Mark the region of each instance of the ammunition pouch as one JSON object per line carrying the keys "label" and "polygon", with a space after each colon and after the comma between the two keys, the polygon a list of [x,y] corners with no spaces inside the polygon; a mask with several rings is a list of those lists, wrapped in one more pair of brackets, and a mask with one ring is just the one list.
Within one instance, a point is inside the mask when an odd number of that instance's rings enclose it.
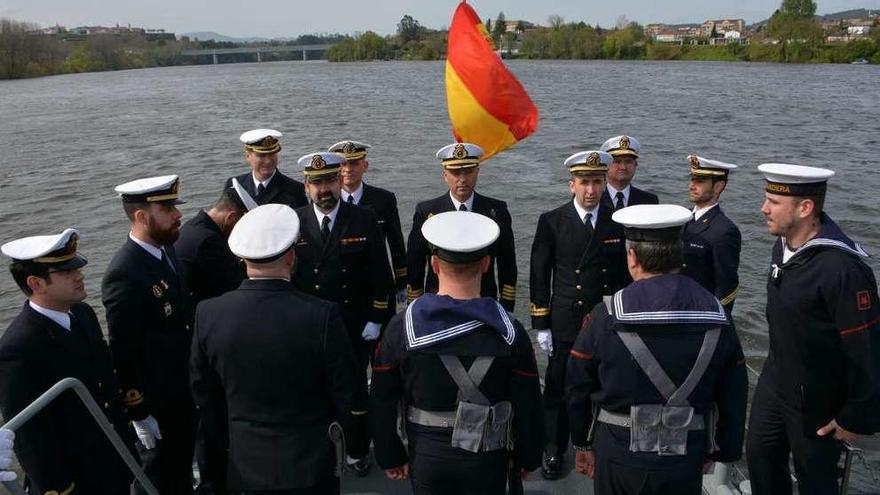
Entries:
{"label": "ammunition pouch", "polygon": [[458,404],[451,442],[451,446],[476,453],[482,451],[492,451],[506,448],[508,440],[509,427],[512,417],[512,403],[504,401],[491,406],[462,402]]}

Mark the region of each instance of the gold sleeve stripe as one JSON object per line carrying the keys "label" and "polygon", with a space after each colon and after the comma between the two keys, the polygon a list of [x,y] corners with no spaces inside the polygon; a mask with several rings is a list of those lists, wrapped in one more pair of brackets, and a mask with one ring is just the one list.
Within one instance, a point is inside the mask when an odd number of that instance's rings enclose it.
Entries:
{"label": "gold sleeve stripe", "polygon": [[538,317],[549,316],[551,311],[549,307],[539,307],[533,303],[530,306],[530,312],[531,316]]}
{"label": "gold sleeve stripe", "polygon": [[368,414],[368,411],[364,410],[352,410],[351,413],[352,415],[357,416],[362,416]]}
{"label": "gold sleeve stripe", "polygon": [[729,304],[734,301],[738,291],[738,287],[737,287],[729,294],[720,301],[722,305],[726,305]]}
{"label": "gold sleeve stripe", "polygon": [[386,302],[373,301],[373,307],[376,309],[387,309],[388,307],[388,303]]}

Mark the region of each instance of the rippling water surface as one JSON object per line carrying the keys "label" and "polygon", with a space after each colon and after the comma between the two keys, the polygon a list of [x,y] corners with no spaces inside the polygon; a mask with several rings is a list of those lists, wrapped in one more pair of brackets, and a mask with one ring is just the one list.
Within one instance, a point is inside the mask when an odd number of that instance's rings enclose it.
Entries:
{"label": "rippling water surface", "polygon": [[[405,236],[416,203],[444,192],[434,151],[451,140],[445,104],[443,63],[399,63],[340,64],[292,62],[183,67],[72,75],[0,83],[0,243],[26,235],[60,232],[67,225],[81,229],[80,251],[90,259],[86,272],[89,301],[101,314],[100,279],[109,259],[125,238],[128,226],[112,187],[138,177],[173,173],[181,175],[185,220],[214,200],[227,177],[245,170],[238,134],[254,127],[272,127],[284,132],[281,169],[297,177],[296,158],[346,138],[372,143],[367,181],[397,193]],[[530,138],[484,164],[477,190],[508,202],[513,218],[519,269],[517,316],[528,323],[528,255],[538,215],[568,200],[564,159],[576,151],[597,148],[606,138],[623,133],[638,137],[643,147],[635,184],[658,194],[662,201],[687,205],[688,165],[684,157],[690,153],[740,164],[722,198],[722,206],[742,231],[741,285],[734,313],[750,362],[758,369],[767,347],[764,282],[772,240],[759,213],[763,181],[755,166],[763,162],[788,162],[833,168],[838,174],[830,183],[826,211],[871,253],[880,250],[878,155],[880,151],[880,66],[800,65],[694,62],[555,62],[515,61],[509,64],[541,111],[540,129]],[[10,322],[24,300],[9,276],[0,276],[0,333]],[[874,257],[869,262],[876,274],[879,264]]]}

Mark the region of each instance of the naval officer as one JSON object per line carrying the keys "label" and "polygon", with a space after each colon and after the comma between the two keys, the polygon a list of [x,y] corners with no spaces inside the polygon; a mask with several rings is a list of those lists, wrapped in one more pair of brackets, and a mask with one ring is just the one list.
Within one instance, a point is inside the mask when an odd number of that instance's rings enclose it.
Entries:
{"label": "naval officer", "polygon": [[623,228],[611,219],[612,208],[599,201],[606,187],[605,175],[614,158],[602,151],[582,151],[571,156],[563,162],[570,174],[568,184],[572,199],[561,206],[540,216],[532,246],[530,280],[532,326],[537,332],[538,345],[550,355],[545,377],[544,400],[547,447],[542,465],[542,475],[548,479],[557,479],[560,475],[569,440],[568,411],[564,401],[566,369],[570,350],[585,315],[606,295],[612,294],[632,281],[627,273]]}
{"label": "naval officer", "polygon": [[[299,219],[294,211],[285,205],[270,204],[257,207],[239,221],[228,238],[231,251],[246,261],[248,278],[237,289],[198,305],[190,363],[192,391],[201,416],[200,443],[208,447],[208,459],[220,463],[207,465],[201,476],[210,480],[211,493],[284,494],[339,494],[339,479],[334,475],[335,455],[327,431],[333,421],[346,421],[354,391],[354,357],[338,306],[299,291],[289,281],[295,261],[294,245],[299,235]],[[253,314],[261,315],[259,321],[254,321]]]}
{"label": "naval officer", "polygon": [[828,180],[835,172],[825,169],[785,164],[763,164],[758,167],[766,179],[765,199],[762,208],[770,233],[778,237],[773,248],[768,274],[766,315],[769,328],[770,348],[752,402],[747,443],[747,458],[753,493],[760,495],[792,494],[789,466],[789,452],[793,458],[799,494],[837,493],[837,464],[841,451],[838,441],[850,441],[880,431],[880,306],[874,274],[865,261],[868,255],[860,246],[845,234],[823,209]]}
{"label": "naval officer", "polygon": [[732,311],[739,283],[738,272],[741,244],[741,235],[739,229],[723,212],[719,203],[720,197],[727,185],[730,173],[737,165],[708,159],[691,154],[688,158],[690,166],[689,198],[693,205],[693,219],[685,224],[682,235],[684,254],[684,262],[681,272],[697,281],[720,300],[729,315]]}
{"label": "naval officer", "polygon": [[281,142],[282,133],[272,129],[256,129],[245,132],[240,136],[240,140],[244,145],[244,157],[252,171],[227,179],[223,190],[232,187],[234,178],[259,205],[273,203],[284,204],[294,208],[306,205],[307,201],[302,183],[282,173],[278,169],[280,160]]}
{"label": "naval officer", "polygon": [[447,211],[470,211],[489,217],[498,224],[501,230],[499,238],[489,249],[490,266],[484,274],[481,285],[481,295],[497,299],[511,313],[515,306],[517,271],[514,240],[511,217],[505,202],[482,195],[475,191],[480,169],[480,163],[484,152],[479,146],[468,143],[454,143],[441,148],[436,154],[443,168],[442,176],[448,187],[448,192],[436,198],[418,203],[416,207],[407,246],[408,276],[407,299],[411,301],[425,293],[437,292],[437,277],[430,267],[430,249],[421,232],[421,226],[430,216]]}
{"label": "naval officer", "polygon": [[370,466],[368,453],[370,440],[368,422],[367,368],[387,312],[392,279],[382,236],[374,214],[371,210],[341,201],[340,169],[345,159],[337,153],[321,152],[302,156],[297,163],[304,169],[306,189],[312,204],[297,209],[301,227],[301,236],[296,245],[297,262],[293,280],[295,286],[306,293],[339,304],[357,362],[355,392],[352,413],[354,417],[346,436],[349,466],[360,476],[366,476]]}
{"label": "naval officer", "polygon": [[121,197],[123,209],[130,222],[130,233],[107,267],[102,284],[102,298],[106,311],[112,359],[120,381],[128,417],[132,421],[139,440],[137,446],[145,471],[161,494],[192,494],[192,468],[196,423],[196,413],[188,387],[188,362],[192,333],[189,322],[191,315],[179,275],[179,268],[173,246],[179,235],[181,213],[176,206],[183,202],[178,199],[179,179],[175,174],[136,180],[117,186],[116,191]]}
{"label": "naval officer", "polygon": [[[411,478],[415,494],[505,494],[506,472],[512,484],[519,484],[521,475],[540,466],[543,438],[538,375],[532,346],[526,330],[495,300],[481,296],[481,278],[490,265],[489,248],[501,234],[496,222],[480,214],[455,211],[435,214],[421,226],[422,234],[431,247],[431,265],[438,278],[437,293],[418,298],[390,322],[374,360],[371,392],[377,462],[391,479]],[[401,402],[408,444],[406,449],[398,435],[397,421]],[[514,441],[512,454],[507,450]]]}
{"label": "naval officer", "polygon": [[639,205],[615,211],[612,219],[624,225],[627,242],[627,266],[635,282],[599,303],[585,318],[572,350],[568,370],[568,399],[577,470],[593,478],[596,494],[701,494],[702,472],[712,461],[731,462],[741,458],[748,384],[742,350],[734,327],[717,298],[692,279],[677,273],[682,263],[681,228],[691,217],[690,210],[674,205]]}
{"label": "naval officer", "polygon": [[394,278],[392,285],[395,289],[389,299],[388,319],[396,313],[395,302],[405,302],[405,290],[407,279],[407,261],[396,197],[393,192],[365,183],[362,178],[369,167],[367,156],[370,144],[350,140],[339,142],[330,147],[328,151],[341,154],[345,160],[340,171],[342,185],[341,196],[342,201],[371,209],[375,214],[390,255]]}
{"label": "naval officer", "polygon": [[[69,227],[60,234],[28,237],[9,242],[0,247],[1,252],[12,259],[9,269],[15,282],[28,299],[0,339],[0,410],[8,421],[59,381],[70,376],[81,380],[120,436],[130,444],[134,442],[134,435],[124,415],[120,392],[100,325],[93,309],[84,302],[86,292],[82,268],[88,263],[77,251],[78,231]],[[74,394],[65,393],[18,429],[15,450],[26,475],[26,485],[33,494],[79,493],[117,495],[129,492],[131,473],[93,418]]]}
{"label": "naval officer", "polygon": [[640,143],[636,138],[625,135],[621,135],[606,140],[601,147],[601,151],[606,152],[614,157],[614,161],[609,167],[607,175],[607,189],[602,196],[602,202],[616,210],[629,206],[644,204],[659,204],[658,197],[654,194],[630,185],[638,166],[638,160],[641,149]]}

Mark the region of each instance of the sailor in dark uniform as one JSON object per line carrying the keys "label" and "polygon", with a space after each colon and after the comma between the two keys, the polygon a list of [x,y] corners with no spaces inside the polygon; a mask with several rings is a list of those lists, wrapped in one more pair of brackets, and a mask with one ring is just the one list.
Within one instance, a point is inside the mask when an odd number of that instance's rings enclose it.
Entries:
{"label": "sailor in dark uniform", "polygon": [[281,146],[279,139],[282,135],[279,131],[268,129],[255,129],[244,133],[239,137],[244,145],[244,153],[245,159],[251,168],[251,172],[227,179],[223,189],[232,188],[232,180],[236,179],[258,205],[273,203],[284,204],[294,208],[306,205],[307,201],[302,183],[283,174],[278,169]]}
{"label": "sailor in dark uniform", "polygon": [[569,437],[568,409],[564,401],[566,369],[570,350],[585,315],[606,295],[611,294],[627,285],[631,280],[627,272],[623,228],[611,220],[612,208],[599,202],[605,187],[605,173],[613,159],[609,154],[599,151],[585,151],[573,155],[563,162],[571,174],[568,185],[573,198],[563,205],[540,216],[531,251],[530,289],[532,326],[537,332],[537,343],[549,356],[545,378],[544,399],[546,435],[547,444],[541,474],[547,479],[557,479],[560,475],[564,457],[568,449]]}
{"label": "sailor in dark uniform", "polygon": [[835,173],[831,170],[784,164],[764,164],[759,166],[767,181],[764,203],[762,207],[770,233],[779,237],[772,250],[772,264],[768,274],[766,314],[770,340],[769,353],[757,385],[752,403],[747,443],[747,455],[752,492],[758,495],[792,494],[789,466],[789,452],[793,458],[799,494],[838,493],[837,464],[841,451],[839,441],[848,441],[880,431],[880,306],[874,274],[864,260],[868,255],[858,244],[851,240],[823,210],[827,179]]}
{"label": "sailor in dark uniform", "polygon": [[[81,268],[88,262],[76,252],[78,233],[75,229],[67,229],[59,235],[28,237],[4,244],[0,250],[13,259],[9,269],[15,281],[29,299],[0,339],[0,410],[8,421],[59,381],[70,376],[82,381],[121,437],[130,443],[134,443],[134,435],[125,418],[118,386],[100,325],[93,309],[85,302],[86,292]],[[127,467],[82,403],[71,393],[65,393],[18,429],[15,450],[26,476],[26,485],[32,494],[81,493],[115,495],[128,493],[132,476]]]}
{"label": "sailor in dark uniform", "polygon": [[209,479],[213,494],[339,494],[339,478],[333,473],[337,458],[327,432],[333,421],[346,421],[354,391],[354,358],[338,306],[308,295],[294,288],[289,279],[295,260],[293,246],[299,234],[299,219],[289,206],[271,204],[257,207],[240,220],[228,238],[231,251],[246,261],[248,277],[238,289],[198,305],[191,357],[191,387],[201,418],[200,442],[212,452],[207,458],[221,463],[206,465],[201,477]]}
{"label": "sailor in dark uniform", "polygon": [[[488,249],[499,236],[500,229],[490,218],[470,212],[443,212],[429,218],[420,229],[432,248],[431,266],[439,278],[438,293],[422,296],[391,320],[374,359],[371,392],[377,462],[391,479],[411,478],[415,494],[504,494],[506,481],[521,490],[521,476],[539,466],[544,442],[538,375],[531,341],[521,325],[495,300],[480,296],[481,277],[490,265]],[[404,422],[409,445],[406,449],[397,433],[398,411],[405,411]]]}
{"label": "sailor in dark uniform", "polygon": [[598,304],[585,319],[571,352],[568,371],[568,399],[577,470],[593,478],[595,494],[701,494],[702,474],[714,461],[729,462],[740,459],[743,441],[748,383],[741,346],[733,325],[717,298],[691,279],[677,273],[682,261],[681,226],[691,218],[690,210],[674,205],[640,205],[616,211],[612,218],[626,227],[628,268],[635,282]]}
{"label": "sailor in dark uniform", "polygon": [[348,455],[347,462],[359,476],[365,476],[369,469],[369,445],[367,377],[367,367],[388,310],[388,297],[391,292],[391,275],[383,238],[374,214],[371,210],[340,201],[340,182],[339,171],[344,160],[338,153],[322,152],[303,156],[298,160],[306,176],[306,190],[313,204],[297,209],[301,227],[301,236],[296,245],[297,262],[293,280],[295,286],[308,294],[339,304],[357,362],[355,392],[352,413],[354,417],[346,436]]}
{"label": "sailor in dark uniform", "polygon": [[447,211],[469,211],[485,215],[495,221],[501,229],[500,237],[489,249],[490,265],[481,282],[481,295],[497,299],[507,311],[512,312],[515,305],[517,273],[516,257],[511,217],[505,202],[475,193],[481,158],[485,152],[478,146],[467,143],[454,143],[441,148],[436,155],[443,167],[443,177],[449,188],[449,192],[437,198],[417,203],[407,244],[408,276],[407,298],[410,302],[426,292],[433,293],[437,291],[437,278],[430,268],[430,248],[421,234],[421,226],[430,216]]}
{"label": "sailor in dark uniform", "polygon": [[644,204],[659,204],[658,197],[654,194],[632,186],[631,182],[638,166],[638,158],[641,150],[640,143],[633,137],[622,135],[607,139],[601,146],[601,151],[606,152],[614,157],[614,162],[609,168],[607,175],[607,189],[603,195],[601,202],[612,209],[617,210],[629,206]]}
{"label": "sailor in dark uniform", "polygon": [[694,279],[719,299],[727,312],[731,314],[739,284],[738,273],[741,244],[741,234],[736,225],[724,214],[719,204],[720,195],[726,187],[730,171],[738,166],[690,154],[688,158],[691,167],[690,172],[689,199],[694,204],[693,219],[685,224],[682,235],[684,254],[684,262],[681,273]]}
{"label": "sailor in dark uniform", "polygon": [[407,264],[406,254],[397,204],[397,198],[393,192],[364,183],[363,176],[369,166],[367,155],[370,145],[355,141],[342,141],[330,147],[328,151],[339,153],[346,159],[340,170],[342,184],[341,201],[371,209],[375,214],[386,244],[390,253],[394,279],[391,285],[395,288],[389,299],[388,320],[396,313],[395,303],[402,303],[406,302]]}
{"label": "sailor in dark uniform", "polygon": [[181,227],[179,237],[174,246],[178,259],[181,279],[188,292],[191,310],[194,311],[197,304],[203,300],[221,295],[238,287],[245,277],[244,266],[229,249],[227,239],[234,225],[249,208],[245,205],[245,201],[255,207],[256,205],[237,180],[235,187],[225,189],[218,200],[208,210],[201,210]]}
{"label": "sailor in dark uniform", "polygon": [[189,322],[191,316],[179,275],[179,269],[173,247],[179,235],[181,212],[177,209],[179,180],[176,174],[137,180],[115,187],[122,199],[123,208],[130,221],[131,230],[125,242],[110,262],[102,281],[102,297],[106,312],[112,358],[124,395],[124,404],[139,440],[137,445],[145,471],[162,494],[192,494],[192,467],[196,422],[196,413],[188,387],[188,362],[192,333]]}

